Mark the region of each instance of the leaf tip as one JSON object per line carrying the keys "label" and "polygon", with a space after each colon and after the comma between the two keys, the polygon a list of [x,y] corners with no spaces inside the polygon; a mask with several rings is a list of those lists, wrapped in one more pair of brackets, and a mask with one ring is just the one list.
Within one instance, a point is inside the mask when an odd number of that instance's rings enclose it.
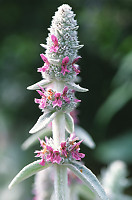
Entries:
{"label": "leaf tip", "polygon": [[28,85],[27,90],[32,90],[32,88],[33,87],[29,86]]}

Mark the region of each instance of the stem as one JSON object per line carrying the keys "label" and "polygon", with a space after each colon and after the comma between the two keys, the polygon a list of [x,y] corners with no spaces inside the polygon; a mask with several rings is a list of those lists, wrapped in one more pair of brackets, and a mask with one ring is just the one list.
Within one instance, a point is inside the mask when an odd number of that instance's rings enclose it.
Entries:
{"label": "stem", "polygon": [[[67,172],[67,168],[65,166],[61,165],[55,164],[55,173],[54,180],[55,198],[57,200],[68,200],[68,187]],[[65,117],[63,112],[59,112],[55,119],[52,122],[52,127],[54,143],[56,149],[60,147],[60,143],[65,140]],[[63,84],[59,82],[55,82],[54,85],[54,90],[56,90],[58,92],[62,92],[63,88],[64,88],[64,84]]]}

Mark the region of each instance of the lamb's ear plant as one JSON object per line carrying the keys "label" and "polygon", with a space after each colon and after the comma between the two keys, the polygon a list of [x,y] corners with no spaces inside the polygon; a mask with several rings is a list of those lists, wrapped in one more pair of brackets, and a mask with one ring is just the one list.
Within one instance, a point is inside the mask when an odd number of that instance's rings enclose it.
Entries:
{"label": "lamb's ear plant", "polygon": [[[37,70],[42,74],[42,80],[27,88],[30,90],[37,90],[41,98],[39,99],[35,98],[35,103],[39,104],[39,108],[42,110],[42,114],[29,132],[32,134],[41,134],[45,131],[47,126],[52,122],[52,133],[53,137],[49,139],[45,136],[45,140],[39,139],[42,150],[35,150],[36,155],[40,160],[35,161],[22,169],[12,181],[8,187],[11,188],[18,183],[38,172],[52,166],[54,169],[54,191],[52,198],[56,200],[70,200],[68,189],[67,168],[68,168],[77,176],[102,200],[109,200],[105,192],[95,175],[86,167],[81,163],[81,159],[85,157],[85,154],[79,152],[80,150],[80,145],[84,140],[79,141],[79,138],[72,134],[74,131],[74,122],[70,114],[70,113],[77,105],[82,100],[78,100],[75,96],[75,91],[84,92],[88,91],[87,89],[82,87],[75,83],[77,79],[77,75],[80,73],[80,69],[77,63],[81,58],[78,54],[78,50],[84,46],[79,44],[77,33],[78,26],[77,25],[77,21],[74,19],[75,15],[69,5],[64,4],[58,8],[58,10],[53,18],[47,39],[47,45],[41,44],[41,46],[45,48],[45,54],[40,54],[44,65]],[[65,135],[67,131],[70,135],[67,139]]]}

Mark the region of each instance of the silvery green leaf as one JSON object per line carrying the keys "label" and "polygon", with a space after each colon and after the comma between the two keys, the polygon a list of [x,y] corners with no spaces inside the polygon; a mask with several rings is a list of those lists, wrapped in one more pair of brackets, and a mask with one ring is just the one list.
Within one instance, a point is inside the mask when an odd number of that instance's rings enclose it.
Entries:
{"label": "silvery green leaf", "polygon": [[78,135],[79,139],[84,140],[83,143],[89,147],[93,149],[94,147],[95,149],[95,144],[92,138],[89,133],[79,126],[75,126],[75,133],[77,137]]}
{"label": "silvery green leaf", "polygon": [[89,89],[83,88],[77,84],[76,84],[72,82],[68,82],[66,83],[68,87],[76,91],[81,92],[87,92],[88,90]]}
{"label": "silvery green leaf", "polygon": [[69,113],[65,113],[65,121],[66,129],[69,133],[73,133],[74,131],[74,121],[70,114]]}
{"label": "silvery green leaf", "polygon": [[81,164],[82,163],[77,162],[73,161],[75,162],[71,162],[65,165],[72,171],[73,171],[73,173],[83,181],[94,193],[100,197],[100,199],[104,200],[108,200],[108,198],[105,192],[100,183],[96,177],[88,168]]}
{"label": "silvery green leaf", "polygon": [[32,163],[31,163],[23,168],[14,178],[11,182],[9,186],[9,190],[10,189],[19,183],[28,178],[36,173],[49,167],[50,166],[52,165],[48,163],[45,163],[45,166],[42,166],[39,164],[40,160],[38,160],[36,161]]}
{"label": "silvery green leaf", "polygon": [[80,45],[76,46],[74,46],[71,48],[80,49],[85,45]]}
{"label": "silvery green leaf", "polygon": [[37,132],[37,133],[32,135],[26,140],[25,141],[22,145],[22,149],[25,150],[26,150],[36,144],[37,144],[38,140],[38,137],[43,138],[45,137],[43,136],[48,136],[52,135],[52,130],[49,128],[45,128],[41,131]]}
{"label": "silvery green leaf", "polygon": [[39,86],[43,87],[43,88],[47,86],[53,82],[49,80],[42,80],[32,85],[27,87],[28,90],[36,90],[41,88]]}
{"label": "silvery green leaf", "polygon": [[57,113],[57,112],[52,113],[54,112],[47,112],[49,113],[44,113],[44,114],[40,116],[38,120],[31,130],[30,129],[29,133],[36,133],[42,130],[51,122],[52,122],[52,120],[56,117]]}
{"label": "silvery green leaf", "polygon": [[43,48],[47,49],[47,45],[43,44],[41,44],[39,45],[43,47]]}

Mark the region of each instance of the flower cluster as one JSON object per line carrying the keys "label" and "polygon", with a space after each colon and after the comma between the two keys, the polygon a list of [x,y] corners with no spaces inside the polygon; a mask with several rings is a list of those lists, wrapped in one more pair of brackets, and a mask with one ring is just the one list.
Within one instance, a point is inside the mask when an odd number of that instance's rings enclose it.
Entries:
{"label": "flower cluster", "polygon": [[[38,72],[41,72],[44,78],[53,79],[55,78],[59,80],[64,79],[62,80],[66,79],[67,81],[71,79],[71,77],[74,77],[75,80],[76,75],[78,75],[80,73],[79,66],[76,64],[81,57],[79,56],[75,58],[72,62],[69,61],[69,57],[67,56],[63,58],[60,64],[61,65],[54,64],[53,65],[51,61],[50,63],[47,58],[44,54],[40,54],[41,57],[44,62],[44,66],[43,66],[40,68],[38,68]],[[60,47],[54,45],[50,47],[51,51],[58,51],[56,50]],[[53,36],[57,39],[54,35],[51,36]]]}
{"label": "flower cluster", "polygon": [[41,97],[41,99],[36,99],[35,97],[35,103],[37,103],[39,104],[39,108],[42,109],[43,112],[45,108],[46,109],[53,111],[62,109],[63,110],[67,109],[68,106],[69,110],[73,110],[76,106],[77,103],[81,101],[77,99],[76,99],[74,95],[74,91],[70,89],[69,90],[67,86],[65,86],[62,93],[54,91],[55,90],[49,89],[44,89],[40,86],[39,86],[41,90],[37,90]]}
{"label": "flower cluster", "polygon": [[69,137],[68,137],[66,141],[62,141],[59,148],[57,149],[55,149],[54,144],[54,142],[52,138],[48,139],[49,138],[45,137],[45,141],[39,139],[42,150],[39,151],[37,150],[34,152],[38,154],[34,157],[40,157],[42,159],[40,163],[39,164],[43,166],[45,165],[45,162],[57,163],[59,164],[64,162],[66,160],[64,159],[75,160],[80,160],[85,157],[85,154],[81,153],[79,153],[80,148],[80,144],[81,144],[83,140],[76,142],[78,139],[78,138],[72,135]]}

